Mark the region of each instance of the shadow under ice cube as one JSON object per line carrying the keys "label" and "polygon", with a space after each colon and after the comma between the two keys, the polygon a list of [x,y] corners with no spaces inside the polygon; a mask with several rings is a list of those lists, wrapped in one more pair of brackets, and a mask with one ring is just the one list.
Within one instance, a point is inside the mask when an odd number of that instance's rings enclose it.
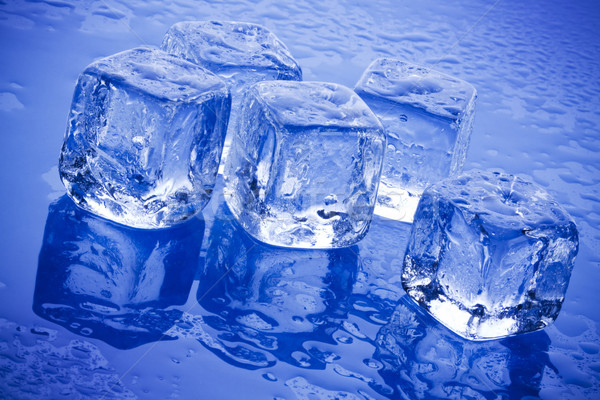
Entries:
{"label": "shadow under ice cube", "polygon": [[409,296],[416,301],[451,330],[468,339],[479,340],[497,338],[541,329],[554,321],[558,315],[567,289],[575,257],[578,250],[578,235],[576,227],[570,216],[540,187],[527,179],[497,172],[482,172],[472,171],[455,178],[446,179],[428,188],[423,194],[417,210],[403,266],[402,283]]}
{"label": "shadow under ice cube", "polygon": [[473,120],[476,91],[472,85],[459,79],[419,66],[395,59],[381,58],[374,61],[367,69],[357,84],[355,90],[379,118],[384,127],[387,137],[387,146],[375,214],[398,220],[411,221],[422,191],[430,184],[460,172],[466,157]]}
{"label": "shadow under ice cube", "polygon": [[157,49],[140,47],[101,59],[88,66],[80,76],[75,90],[59,167],[61,176],[69,194],[79,206],[98,215],[122,224],[140,228],[162,228],[184,220],[202,209],[209,200],[214,186],[229,116],[231,98],[224,82],[209,71]]}
{"label": "shadow under ice cube", "polygon": [[371,220],[381,169],[385,140],[383,130],[378,120],[360,98],[348,88],[331,83],[268,81],[255,84],[246,93],[242,106],[241,125],[232,142],[232,150],[225,169],[225,198],[233,214],[250,234],[259,240],[279,246],[314,248],[342,247],[354,244],[366,234]]}

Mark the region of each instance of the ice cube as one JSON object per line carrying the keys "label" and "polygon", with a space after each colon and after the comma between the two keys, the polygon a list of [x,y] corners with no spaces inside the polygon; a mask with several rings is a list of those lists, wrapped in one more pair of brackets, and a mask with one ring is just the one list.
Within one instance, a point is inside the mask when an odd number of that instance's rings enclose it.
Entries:
{"label": "ice cube", "polygon": [[257,24],[242,22],[197,21],[185,21],[174,24],[166,33],[161,46],[163,50],[197,64],[211,71],[224,78],[233,87],[232,92],[239,92],[240,87],[262,80],[300,80],[302,75],[301,69],[293,58],[284,44],[272,33],[266,28]]}
{"label": "ice cube", "polygon": [[80,75],[75,91],[59,166],[61,177],[69,194],[79,206],[100,216],[130,226],[142,228],[160,228],[182,221],[203,208],[210,198],[215,181],[226,131],[231,99],[225,83],[215,75],[205,69],[156,49],[143,47],[122,52],[94,62]]}
{"label": "ice cube", "polygon": [[426,186],[446,177],[459,173],[465,161],[473,120],[476,91],[469,83],[424,67],[389,58],[381,58],[372,62],[356,85],[355,90],[379,118],[386,131],[387,146],[375,214],[403,221],[412,221],[419,198]]}
{"label": "ice cube", "polygon": [[161,47],[165,51],[209,69],[226,81],[232,92],[232,111],[228,136],[225,147],[228,149],[233,132],[237,130],[239,106],[244,92],[250,84],[265,80],[302,80],[301,69],[286,47],[276,36],[263,26],[244,22],[204,21],[187,21],[174,24],[165,35]]}
{"label": "ice cube", "polygon": [[258,240],[279,246],[313,248],[345,247],[354,244],[366,234],[371,220],[383,157],[385,138],[381,124],[361,99],[349,89],[332,83],[310,82],[266,81],[255,84],[247,91],[242,106],[241,125],[234,138],[225,173],[225,198],[233,213],[247,231]]}
{"label": "ice cube", "polygon": [[424,192],[418,206],[403,266],[402,279],[403,286],[409,295],[447,327],[463,337],[476,340],[496,338],[541,329],[555,320],[558,315],[567,289],[575,256],[578,250],[578,235],[576,227],[569,214],[540,187],[528,179],[499,172],[470,171],[456,178],[448,178],[433,185]]}
{"label": "ice cube", "polygon": [[198,217],[168,229],[149,231],[133,229],[104,220],[76,207],[69,197],[64,196],[50,206],[38,266],[33,308],[36,314],[45,319],[63,326],[77,334],[102,340],[117,348],[131,348],[153,341],[169,339],[163,335],[183,313],[172,307],[186,303],[195,274],[204,231],[204,221]]}

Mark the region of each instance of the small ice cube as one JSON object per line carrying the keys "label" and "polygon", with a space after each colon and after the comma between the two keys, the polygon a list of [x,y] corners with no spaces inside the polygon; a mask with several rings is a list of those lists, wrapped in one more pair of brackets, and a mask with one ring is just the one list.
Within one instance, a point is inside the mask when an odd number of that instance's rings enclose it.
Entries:
{"label": "small ice cube", "polygon": [[225,83],[215,75],[205,69],[157,49],[140,47],[101,59],[88,66],[79,78],[74,95],[59,166],[60,174],[69,194],[79,206],[105,218],[127,225],[140,228],[162,228],[184,220],[202,209],[209,200],[214,186],[228,121],[231,98]]}
{"label": "small ice cube", "polygon": [[241,125],[232,143],[232,151],[225,170],[225,197],[234,215],[251,235],[262,241],[279,246],[314,248],[342,247],[354,244],[366,234],[371,220],[381,168],[385,143],[384,133],[380,123],[362,100],[348,88],[333,83],[270,81],[255,84],[246,93],[241,112]]}
{"label": "small ice cube", "polygon": [[[161,46],[163,50],[197,64],[215,73],[226,81],[232,92],[232,111],[228,132],[235,132],[238,125],[238,112],[243,92],[252,84],[264,80],[302,80],[301,69],[286,47],[272,32],[260,25],[243,22],[205,21],[185,21],[174,24],[165,35]],[[225,160],[233,133],[229,133],[226,140]]]}
{"label": "small ice cube", "polygon": [[578,235],[576,227],[570,216],[539,186],[527,179],[503,173],[470,171],[456,178],[448,178],[429,187],[422,195],[415,217],[403,267],[402,283],[409,296],[417,302],[451,330],[468,339],[479,340],[497,338],[541,329],[555,320],[560,310],[568,285],[575,256],[578,250]]}
{"label": "small ice cube", "polygon": [[384,217],[411,222],[420,196],[428,185],[446,177],[459,173],[465,161],[472,125],[476,92],[473,86],[461,80],[429,69],[394,59],[381,58],[374,61],[367,69],[354,89],[381,120],[387,135],[387,147],[375,213]]}

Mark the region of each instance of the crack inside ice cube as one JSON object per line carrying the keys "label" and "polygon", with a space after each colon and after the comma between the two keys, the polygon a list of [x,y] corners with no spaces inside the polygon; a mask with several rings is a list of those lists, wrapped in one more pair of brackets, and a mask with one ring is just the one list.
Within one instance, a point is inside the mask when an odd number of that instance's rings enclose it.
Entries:
{"label": "crack inside ice cube", "polygon": [[409,296],[450,329],[465,338],[479,340],[496,338],[541,329],[556,319],[561,307],[569,281],[574,259],[578,250],[578,232],[570,216],[540,187],[528,179],[497,172],[484,172],[472,171],[455,178],[448,178],[429,187],[423,194],[416,213],[402,272],[402,283]]}
{"label": "crack inside ice cube", "polygon": [[98,60],[86,68],[79,78],[74,95],[59,166],[61,177],[70,196],[83,208],[110,220],[138,228],[162,228],[181,221],[202,209],[209,199],[215,182],[232,100],[224,82],[212,73],[198,66],[156,49],[141,47]]}
{"label": "crack inside ice cube", "polygon": [[249,89],[242,104],[241,125],[234,138],[232,152],[227,164],[225,196],[232,212],[250,234],[262,241],[279,246],[321,248],[350,246],[366,234],[371,219],[383,156],[385,141],[380,123],[361,99],[350,90],[340,85],[315,82],[297,82],[271,81],[257,83]]}

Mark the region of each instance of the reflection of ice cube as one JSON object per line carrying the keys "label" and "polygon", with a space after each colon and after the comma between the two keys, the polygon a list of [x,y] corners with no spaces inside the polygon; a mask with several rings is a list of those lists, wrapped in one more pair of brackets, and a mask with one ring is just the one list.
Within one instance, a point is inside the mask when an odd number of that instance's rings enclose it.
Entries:
{"label": "reflection of ice cube", "polygon": [[316,353],[304,342],[329,343],[333,340],[330,336],[346,317],[349,298],[356,278],[358,259],[356,247],[330,250],[296,250],[273,247],[256,241],[247,234],[232,217],[224,203],[219,208],[209,236],[205,264],[200,273],[197,297],[199,304],[212,314],[203,318],[205,324],[216,330],[215,335],[222,341],[220,349],[230,349],[219,355],[230,362],[234,361],[247,367],[268,365],[268,361],[273,358],[295,365],[324,368],[326,355]]}
{"label": "reflection of ice cube", "polygon": [[372,215],[382,162],[385,140],[380,123],[360,98],[347,88],[334,84],[314,82],[293,82],[272,81],[257,83],[247,91],[242,108],[241,126],[234,139],[225,172],[226,185],[225,197],[233,213],[247,231],[257,239],[271,244],[293,247],[320,248],[348,246],[360,240],[367,232]]}
{"label": "reflection of ice cube", "polygon": [[428,188],[423,194],[417,210],[403,267],[403,286],[411,297],[432,313],[434,317],[460,335],[470,339],[488,339],[541,329],[555,320],[559,312],[569,281],[574,259],[578,249],[578,233],[571,218],[543,189],[527,179],[496,172],[480,172],[472,171],[455,178],[443,180]]}
{"label": "reflection of ice cube", "polygon": [[224,82],[212,73],[198,66],[158,50],[150,48],[136,48],[94,62],[81,74],[75,90],[66,136],[60,159],[60,174],[69,194],[80,206],[101,216],[126,225],[143,228],[165,227],[183,220],[200,210],[209,200],[215,181],[230,110],[230,96]]}
{"label": "reflection of ice cube", "polygon": [[156,231],[141,231],[119,226],[78,209],[68,197],[64,196],[50,207],[39,262],[34,299],[34,311],[42,317],[65,327],[75,333],[100,339],[118,348],[130,348],[152,341],[159,340],[181,314],[179,310],[164,310],[173,305],[185,304],[197,265],[204,228],[204,220],[196,219],[171,229]]}
{"label": "reflection of ice cube", "polygon": [[378,372],[384,379],[387,385],[382,388],[393,388],[394,393],[381,393],[391,398],[428,399],[446,399],[450,398],[487,399],[538,397],[545,368],[553,368],[548,355],[550,340],[547,334],[543,332],[484,343],[473,343],[458,337],[447,331],[407,299],[403,297],[388,323],[379,330],[376,339],[377,349],[373,357],[383,366]]}
{"label": "reflection of ice cube", "polygon": [[381,58],[374,61],[367,69],[354,89],[380,119],[385,129],[388,141],[375,213],[389,218],[411,221],[420,195],[427,185],[459,172],[465,160],[472,124],[476,91],[471,85],[461,80],[399,60]]}
{"label": "reflection of ice cube", "polygon": [[285,45],[272,33],[268,29],[256,24],[240,22],[194,21],[185,21],[174,24],[165,35],[161,48],[170,53],[188,60],[210,70],[225,80],[228,84],[232,92],[232,112],[229,128],[229,134],[226,143],[227,149],[233,134],[237,129],[239,104],[243,93],[250,84],[265,80],[302,80],[302,72],[296,61],[293,59]]}

